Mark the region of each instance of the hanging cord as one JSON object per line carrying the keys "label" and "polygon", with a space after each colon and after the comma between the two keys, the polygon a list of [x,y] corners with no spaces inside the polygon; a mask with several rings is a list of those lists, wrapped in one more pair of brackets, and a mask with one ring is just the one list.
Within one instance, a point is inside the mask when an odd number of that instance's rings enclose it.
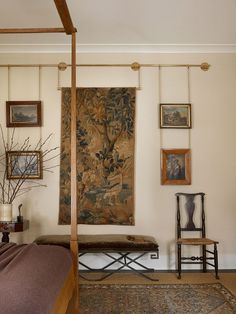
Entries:
{"label": "hanging cord", "polygon": [[[40,102],[41,98],[41,78],[42,68],[40,65],[38,68],[38,99]],[[41,148],[42,138],[42,126],[40,126],[39,129],[39,134],[40,138],[39,140],[40,146]],[[43,109],[41,106],[41,110]],[[42,115],[42,112],[41,113]]]}
{"label": "hanging cord", "polygon": [[38,68],[38,85],[39,83],[38,88],[38,100],[42,99],[41,98],[41,72],[42,68],[40,65]]}
{"label": "hanging cord", "polygon": [[138,70],[138,85],[137,90],[141,90],[141,66]]}
{"label": "hanging cord", "polygon": [[[10,71],[11,69],[9,65],[7,68],[7,73],[8,89],[7,100],[10,101],[10,85],[11,71]],[[9,148],[9,146],[10,132],[10,128],[7,127],[7,132],[6,130],[7,134],[6,147],[7,151]]]}
{"label": "hanging cord", "polygon": [[[158,95],[157,112],[157,117],[159,117],[159,121],[161,120],[160,113],[161,95],[161,66],[159,66],[158,69],[158,91],[159,95]],[[163,134],[161,126],[159,125],[160,143],[160,167],[161,171],[160,178],[162,177],[162,169],[163,167],[162,162],[162,158],[163,140]],[[160,122],[158,123],[160,124]]]}
{"label": "hanging cord", "polygon": [[[161,66],[159,66],[158,69],[158,93],[159,93],[158,98],[157,113],[158,118],[159,116],[159,121],[161,121],[160,112],[161,96]],[[163,146],[163,134],[161,126],[160,128],[160,146],[161,150]]]}
{"label": "hanging cord", "polygon": [[67,64],[64,62],[60,62],[57,67],[57,90],[61,90],[62,89],[61,86],[61,72],[66,70],[67,68]]}
{"label": "hanging cord", "polygon": [[[188,102],[190,105],[191,99],[190,101],[191,96],[190,81],[190,68],[188,65],[187,70],[187,77],[188,93]],[[189,128],[188,131],[188,146],[190,150],[191,147],[191,128]],[[190,118],[191,120],[191,117]]]}
{"label": "hanging cord", "polygon": [[137,62],[135,62],[131,64],[131,68],[133,71],[137,71],[138,73],[138,86],[136,88],[137,90],[141,90],[141,68],[139,63]]}
{"label": "hanging cord", "polygon": [[57,71],[57,90],[61,90],[61,71],[58,66]]}

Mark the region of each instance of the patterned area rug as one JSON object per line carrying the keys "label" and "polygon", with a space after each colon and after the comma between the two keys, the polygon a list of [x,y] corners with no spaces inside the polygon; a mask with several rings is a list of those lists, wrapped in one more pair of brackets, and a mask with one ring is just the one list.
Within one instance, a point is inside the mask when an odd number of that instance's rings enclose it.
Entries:
{"label": "patterned area rug", "polygon": [[86,285],[82,284],[80,287],[80,314],[88,313],[91,314],[150,314],[159,313],[184,314],[191,313],[204,314],[208,313],[215,314],[225,314],[236,313],[236,299],[222,284],[201,284],[157,285],[96,285],[90,284]]}

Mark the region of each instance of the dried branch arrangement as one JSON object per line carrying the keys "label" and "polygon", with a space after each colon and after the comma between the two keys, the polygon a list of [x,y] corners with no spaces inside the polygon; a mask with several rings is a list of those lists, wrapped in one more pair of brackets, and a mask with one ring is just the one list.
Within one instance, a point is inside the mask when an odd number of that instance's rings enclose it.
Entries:
{"label": "dried branch arrangement", "polygon": [[0,203],[6,204],[10,204],[18,197],[38,187],[46,187],[46,185],[41,183],[39,180],[43,178],[43,172],[53,172],[53,169],[59,165],[51,165],[51,161],[59,156],[59,147],[47,148],[52,135],[51,133],[44,141],[39,140],[35,145],[30,145],[30,139],[28,136],[21,144],[15,143],[14,138],[15,130],[13,130],[9,143],[6,142],[2,128],[0,125],[1,136],[3,147],[3,152],[0,156]]}

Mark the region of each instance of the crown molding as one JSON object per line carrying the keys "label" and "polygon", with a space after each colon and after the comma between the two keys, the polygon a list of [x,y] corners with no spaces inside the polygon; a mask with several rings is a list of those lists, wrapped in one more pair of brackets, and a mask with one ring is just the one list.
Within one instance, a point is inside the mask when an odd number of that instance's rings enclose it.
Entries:
{"label": "crown molding", "polygon": [[[236,44],[207,44],[209,45],[203,44],[144,44],[77,44],[77,53],[236,53]],[[0,44],[0,53],[69,53],[71,48],[70,44]]]}

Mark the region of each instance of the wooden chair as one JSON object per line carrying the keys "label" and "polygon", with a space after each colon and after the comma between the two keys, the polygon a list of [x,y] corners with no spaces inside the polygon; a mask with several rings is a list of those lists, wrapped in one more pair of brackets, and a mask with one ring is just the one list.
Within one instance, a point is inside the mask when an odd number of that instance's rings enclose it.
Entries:
{"label": "wooden chair", "polygon": [[[218,257],[217,246],[218,242],[210,239],[206,238],[205,222],[204,201],[205,193],[176,193],[177,201],[177,252],[178,258],[177,262],[178,274],[178,279],[181,279],[181,264],[201,264],[203,272],[207,272],[207,264],[215,268],[215,275],[216,279],[219,279],[218,272]],[[196,256],[188,257],[182,256],[182,245],[193,246],[201,246],[202,256]],[[199,227],[196,227],[194,222],[193,217],[195,213],[195,197],[201,199],[200,211],[201,211],[199,219],[200,220]],[[183,216],[181,219],[181,213],[183,215],[181,203],[180,199],[185,197],[186,218],[187,222],[185,227],[182,227]],[[197,231],[199,236],[201,237],[193,238],[182,237],[183,233],[189,231],[193,232]],[[209,251],[206,247],[212,244],[214,248],[213,251]],[[212,262],[211,264],[209,261],[210,259]]]}

